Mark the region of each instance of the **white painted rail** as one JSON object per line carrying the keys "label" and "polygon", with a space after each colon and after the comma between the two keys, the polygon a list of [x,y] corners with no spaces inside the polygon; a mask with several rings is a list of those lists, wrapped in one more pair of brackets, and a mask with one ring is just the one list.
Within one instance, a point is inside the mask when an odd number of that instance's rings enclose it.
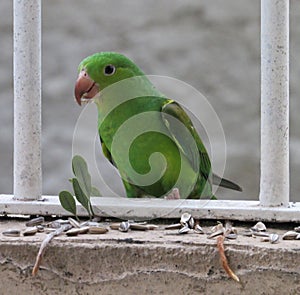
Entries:
{"label": "white painted rail", "polygon": [[14,0],[14,195],[16,199],[23,200],[35,200],[41,197],[42,190],[41,147],[41,0]]}
{"label": "white painted rail", "polygon": [[[159,218],[179,218],[183,212],[190,212],[195,218],[221,220],[255,221],[259,220],[273,222],[300,222],[300,203],[290,204],[290,207],[281,207],[277,208],[260,206],[259,201],[204,200],[167,200],[154,198],[148,199],[136,199],[105,197],[92,197],[91,201],[96,215],[107,217],[116,217],[126,219],[138,219],[143,220]],[[10,195],[0,195],[0,214],[47,215],[70,215],[70,213],[64,210],[59,203],[57,196],[44,196],[42,201],[21,202],[16,200]],[[85,209],[77,202],[77,212],[78,216],[87,216]]]}
{"label": "white painted rail", "polygon": [[260,190],[260,202],[262,206],[287,206],[289,201],[289,0],[261,0],[261,167]]}

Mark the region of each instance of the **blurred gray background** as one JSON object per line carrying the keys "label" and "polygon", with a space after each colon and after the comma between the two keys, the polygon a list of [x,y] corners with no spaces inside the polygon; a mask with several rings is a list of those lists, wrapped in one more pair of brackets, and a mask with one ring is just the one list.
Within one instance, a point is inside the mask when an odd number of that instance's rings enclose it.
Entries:
{"label": "blurred gray background", "polygon": [[[175,1],[167,0],[104,1],[94,0],[53,0],[43,2],[42,10],[43,48],[42,57],[43,65],[42,69],[43,81],[42,104],[43,136],[42,140],[43,156],[43,193],[56,195],[68,185],[67,180],[71,175],[72,139],[75,124],[82,109],[75,104],[73,98],[73,89],[77,74],[78,63],[86,56],[98,51],[119,51],[132,59],[148,74],[165,75],[182,80],[196,88],[207,97],[217,113],[223,125],[227,142],[227,160],[225,176],[239,183],[244,189],[243,194],[222,190],[217,193],[219,198],[232,198],[257,199],[259,191],[260,119],[260,1],[236,0]],[[0,125],[0,193],[12,193],[13,135],[13,87],[12,64],[13,45],[12,34],[12,1],[0,1]],[[290,83],[291,185],[292,200],[299,200],[300,178],[300,101],[298,97],[300,93],[300,63],[299,59],[300,45],[300,1],[292,0],[291,5]],[[109,179],[114,183],[115,172],[105,171]]]}

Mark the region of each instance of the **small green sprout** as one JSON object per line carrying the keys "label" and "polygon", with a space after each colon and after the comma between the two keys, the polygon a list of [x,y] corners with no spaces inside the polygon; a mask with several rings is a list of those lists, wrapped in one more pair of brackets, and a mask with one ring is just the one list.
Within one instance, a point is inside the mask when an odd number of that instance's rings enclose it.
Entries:
{"label": "small green sprout", "polygon": [[59,194],[59,198],[61,205],[63,208],[77,217],[76,204],[75,198],[86,210],[90,218],[91,218],[95,215],[92,207],[90,197],[93,196],[102,196],[97,188],[92,186],[91,182],[91,178],[90,174],[88,170],[87,164],[83,158],[79,155],[75,155],[72,160],[72,169],[75,177],[71,178],[70,181],[72,184],[75,197],[68,191],[61,191]]}

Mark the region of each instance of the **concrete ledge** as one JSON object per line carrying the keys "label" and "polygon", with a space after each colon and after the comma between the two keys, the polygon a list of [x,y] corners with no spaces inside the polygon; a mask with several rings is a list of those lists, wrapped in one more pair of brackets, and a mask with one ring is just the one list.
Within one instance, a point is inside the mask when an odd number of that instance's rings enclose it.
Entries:
{"label": "concrete ledge", "polygon": [[[30,237],[18,237],[14,238],[6,237],[0,234],[0,265],[2,294],[116,294],[230,294],[300,294],[300,266],[299,262],[300,248],[300,241],[281,241],[277,244],[263,243],[258,239],[241,236],[236,240],[225,242],[226,254],[232,268],[241,279],[241,285],[229,279],[220,265],[219,257],[214,240],[207,239],[206,235],[193,234],[181,235],[168,234],[161,228],[155,231],[122,233],[110,230],[106,235],[81,235],[77,237],[71,237],[61,236],[54,239],[47,249],[39,273],[35,278],[30,275],[39,247],[46,234],[40,234]],[[2,233],[3,228],[14,227],[24,228],[24,223],[14,223],[6,221],[0,221],[0,228]],[[284,231],[275,229],[274,232],[281,233]]]}

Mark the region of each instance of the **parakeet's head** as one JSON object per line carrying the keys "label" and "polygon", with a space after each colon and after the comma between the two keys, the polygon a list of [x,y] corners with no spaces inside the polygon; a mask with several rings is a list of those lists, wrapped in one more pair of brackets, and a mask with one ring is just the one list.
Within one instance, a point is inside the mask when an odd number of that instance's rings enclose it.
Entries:
{"label": "parakeet's head", "polygon": [[123,55],[118,53],[110,52],[100,52],[92,55],[84,59],[80,64],[78,69],[79,71],[79,75],[75,85],[75,97],[78,104],[80,105],[83,100],[91,99],[102,90],[106,87],[124,79],[129,78],[136,76],[145,75],[133,62]]}

